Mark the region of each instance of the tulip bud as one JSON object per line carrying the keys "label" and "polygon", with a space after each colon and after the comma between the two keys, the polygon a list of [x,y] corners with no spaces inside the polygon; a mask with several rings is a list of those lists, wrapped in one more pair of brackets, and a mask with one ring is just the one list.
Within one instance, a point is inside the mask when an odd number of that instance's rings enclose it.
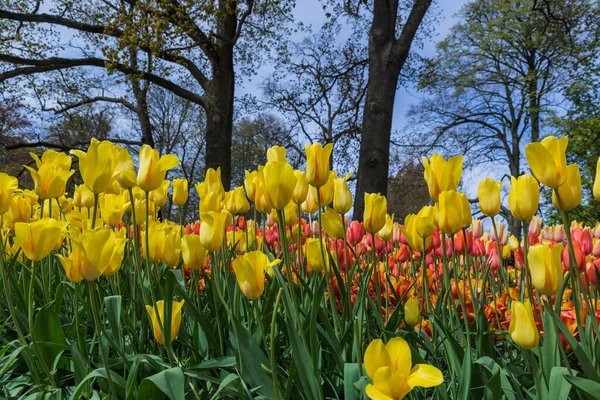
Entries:
{"label": "tulip bud", "polygon": [[531,220],[529,226],[529,233],[533,235],[540,235],[542,227],[542,219],[536,215],[534,215]]}
{"label": "tulip bud", "polygon": [[315,143],[311,145],[305,145],[306,157],[306,175],[308,183],[312,186],[319,188],[326,184],[329,177],[330,158],[333,146],[330,142],[323,147],[320,143]]}
{"label": "tulip bud", "polygon": [[264,292],[265,272],[277,264],[282,260],[276,259],[270,263],[267,255],[260,251],[253,251],[244,254],[244,257],[233,260],[233,267],[238,285],[242,293],[249,299],[257,299]]}
{"label": "tulip bud", "polygon": [[592,250],[592,255],[595,257],[600,257],[600,240],[596,239],[595,238],[594,243]]}
{"label": "tulip bud", "polygon": [[553,191],[552,200],[553,204],[557,209],[561,209],[560,206],[562,202],[562,209],[567,212],[572,210],[580,204],[582,197],[581,177],[579,167],[577,164],[571,164],[566,167],[566,179],[562,185],[558,187],[558,193],[560,197],[560,203],[555,191]]}
{"label": "tulip bud", "polygon": [[172,200],[175,205],[179,206],[183,206],[187,202],[188,198],[188,183],[187,179],[184,178],[180,179],[173,179],[173,195]]}
{"label": "tulip bud", "polygon": [[512,313],[511,319],[508,331],[512,340],[520,347],[527,350],[534,348],[539,344],[539,333],[534,318],[530,302],[526,299],[524,303],[515,300],[512,303],[511,309]]}
{"label": "tulip bud", "polygon": [[489,178],[485,178],[480,183],[478,189],[478,195],[481,212],[486,216],[493,217],[499,214],[500,210],[500,190],[502,186],[502,182],[497,182],[493,179]]}
{"label": "tulip bud", "polygon": [[394,215],[393,213],[390,217],[390,215],[386,213],[385,220],[385,225],[379,230],[377,234],[381,239],[385,241],[389,241],[391,238],[393,233]]}
{"label": "tulip bud", "polygon": [[474,238],[478,239],[481,238],[484,232],[483,223],[483,221],[478,219],[474,219],[471,224],[470,228],[473,233]]}
{"label": "tulip bud", "polygon": [[274,208],[281,210],[291,201],[293,192],[296,185],[296,178],[294,174],[294,171],[290,164],[286,162],[278,162],[268,161],[263,170],[266,190]]}
{"label": "tulip bud", "polygon": [[404,308],[404,319],[407,324],[413,327],[420,323],[421,313],[419,307],[418,300],[414,297],[410,297],[406,302]]}
{"label": "tulip bud", "polygon": [[597,162],[596,170],[596,174],[593,187],[593,195],[595,199],[600,201],[600,157]]}
{"label": "tulip bud", "polygon": [[517,250],[520,246],[520,244],[518,240],[515,236],[511,235],[508,240],[509,244],[511,250]]}
{"label": "tulip bud", "polygon": [[326,211],[321,214],[321,220],[322,228],[326,231],[327,235],[334,239],[342,239],[344,236],[344,232],[343,217],[331,208],[327,208]]}
{"label": "tulip bud", "polygon": [[553,227],[551,226],[544,226],[541,233],[543,241],[553,241],[554,237],[553,232]]}
{"label": "tulip bud", "polygon": [[[161,329],[161,325],[164,328],[166,322],[164,308],[165,305],[163,300],[161,300],[156,302],[156,308],[158,311],[158,316],[154,307],[146,304],[146,309],[152,322],[153,331],[156,341],[161,344],[164,344],[165,340]],[[173,301],[172,304],[170,337],[170,342],[173,342],[179,332],[181,321],[181,311],[185,301]],[[158,322],[158,318],[160,318],[161,323]]]}
{"label": "tulip bud", "polygon": [[284,147],[278,146],[271,146],[267,151],[267,161],[270,162],[285,162],[287,163],[286,153],[286,149]]}
{"label": "tulip bud", "polygon": [[383,228],[386,222],[387,204],[386,198],[378,193],[364,193],[364,205],[365,203],[363,222],[364,220],[364,226],[367,232],[372,233],[376,233]]}
{"label": "tulip bud", "polygon": [[516,178],[511,176],[511,186],[508,198],[510,210],[514,217],[522,221],[528,221],[534,216],[538,209],[539,201],[539,186],[534,177],[528,174],[524,174]]}
{"label": "tulip bud", "polygon": [[543,184],[551,189],[555,189],[561,186],[567,178],[566,151],[568,140],[567,136],[558,139],[553,136],[548,136],[540,142],[534,142],[526,145],[526,157],[532,171],[536,178]]}
{"label": "tulip bud", "polygon": [[460,181],[462,170],[463,156],[457,156],[451,157],[447,162],[440,154],[434,154],[429,161],[426,157],[422,158],[424,169],[424,178],[427,184],[430,196],[433,201],[437,203],[440,193],[444,191],[456,190]]}
{"label": "tulip bud", "polygon": [[352,221],[349,227],[346,238],[347,238],[348,242],[351,246],[355,246],[359,244],[365,235],[364,223],[357,221]]}
{"label": "tulip bud", "polygon": [[305,245],[305,253],[307,262],[307,266],[313,271],[319,272],[325,269],[328,271],[330,262],[326,243],[322,244],[324,248],[324,256],[325,260],[323,260],[323,256],[321,252],[321,244],[318,238],[307,238]]}
{"label": "tulip bud", "polygon": [[564,228],[565,227],[561,224],[554,226],[553,235],[554,241],[560,243],[564,242],[565,240],[566,234]]}
{"label": "tulip bud", "polygon": [[548,296],[555,294],[562,284],[563,270],[561,260],[561,253],[563,249],[563,244],[557,244],[551,248],[547,245],[539,244],[529,248],[528,257],[527,257],[531,274],[532,282],[536,290]]}
{"label": "tulip bud", "polygon": [[140,162],[137,177],[137,184],[144,192],[150,192],[159,188],[164,180],[167,172],[169,170],[176,167],[179,163],[179,158],[173,154],[169,154],[160,156],[158,152],[147,145],[143,145],[140,150],[139,157]]}
{"label": "tulip bud", "polygon": [[292,196],[292,201],[297,205],[301,204],[306,200],[309,188],[308,181],[307,183],[306,173],[302,171],[294,170],[294,175],[296,179],[296,184],[293,191]]}
{"label": "tulip bud", "polygon": [[439,198],[439,207],[438,218],[441,231],[450,235],[454,235],[462,229],[468,227],[472,221],[472,217],[469,203],[467,197],[462,193],[451,190],[452,191],[445,191],[440,193]]}
{"label": "tulip bud", "polygon": [[352,207],[352,195],[348,186],[347,181],[350,178],[351,174],[347,174],[344,178],[334,178],[334,190],[333,207],[339,214],[343,215],[347,213]]}

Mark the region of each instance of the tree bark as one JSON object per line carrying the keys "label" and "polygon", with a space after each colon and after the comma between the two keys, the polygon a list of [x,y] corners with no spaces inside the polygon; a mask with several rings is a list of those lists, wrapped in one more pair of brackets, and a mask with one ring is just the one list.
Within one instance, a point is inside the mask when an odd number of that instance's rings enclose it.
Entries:
{"label": "tree bark", "polygon": [[364,193],[378,192],[386,196],[388,186],[390,143],[393,111],[395,96],[399,75],[406,61],[414,37],[431,3],[431,0],[415,0],[413,7],[399,38],[395,38],[396,23],[399,4],[398,1],[374,0],[373,19],[369,35],[369,76],[363,122],[359,160],[358,177],[355,196],[354,219],[362,221],[364,206]]}

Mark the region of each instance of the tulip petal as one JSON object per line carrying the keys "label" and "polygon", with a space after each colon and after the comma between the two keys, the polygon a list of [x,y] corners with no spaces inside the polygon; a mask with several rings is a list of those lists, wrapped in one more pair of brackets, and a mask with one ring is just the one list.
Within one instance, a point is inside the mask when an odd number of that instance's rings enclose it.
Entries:
{"label": "tulip petal", "polygon": [[411,371],[407,379],[407,384],[411,389],[418,386],[427,388],[439,385],[443,382],[443,375],[441,371],[437,368],[433,366],[425,364],[417,364]]}
{"label": "tulip petal", "polygon": [[394,337],[386,344],[386,348],[389,355],[391,361],[391,365],[394,369],[405,377],[409,375],[412,364],[412,360],[411,351],[409,346],[407,342],[403,339],[399,337]]}
{"label": "tulip petal", "polygon": [[378,369],[382,367],[391,366],[391,359],[387,349],[385,345],[381,339],[376,339],[370,343],[365,352],[364,357],[364,363],[367,374],[372,380],[375,374]]}
{"label": "tulip petal", "polygon": [[527,145],[526,148],[526,157],[532,172],[539,181],[550,188],[556,188],[556,167],[552,159],[552,155],[542,143],[535,142]]}
{"label": "tulip petal", "polygon": [[394,400],[394,399],[388,396],[375,386],[371,384],[367,384],[366,389],[366,393],[369,399],[374,400]]}

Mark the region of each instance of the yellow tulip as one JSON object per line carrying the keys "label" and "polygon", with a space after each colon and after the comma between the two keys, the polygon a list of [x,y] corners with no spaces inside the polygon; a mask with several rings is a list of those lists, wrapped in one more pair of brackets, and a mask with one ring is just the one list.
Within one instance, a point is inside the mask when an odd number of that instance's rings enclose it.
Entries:
{"label": "yellow tulip", "polygon": [[126,201],[125,197],[121,194],[117,195],[113,194],[105,194],[99,198],[99,205],[101,217],[104,223],[112,227],[116,227],[121,222],[123,215],[129,208],[131,203]]}
{"label": "yellow tulip", "polygon": [[271,146],[267,151],[267,161],[270,162],[287,162],[286,154],[286,150],[284,147],[278,146]]}
{"label": "yellow tulip", "polygon": [[149,193],[150,199],[154,203],[156,207],[161,208],[166,204],[168,197],[168,191],[171,182],[168,180],[164,180],[158,188],[154,190]]}
{"label": "yellow tulip", "polygon": [[126,242],[127,244],[127,239],[123,238],[119,238],[115,240],[115,245],[113,253],[108,265],[105,270],[104,273],[105,276],[112,276],[118,272],[121,267],[122,261],[124,257],[124,253]]}
{"label": "yellow tulip", "polygon": [[344,239],[344,232],[343,217],[331,208],[327,208],[321,215],[321,220],[322,228],[326,233],[329,236],[334,239]]}
{"label": "yellow tulip", "polygon": [[386,213],[385,220],[385,225],[377,232],[377,236],[383,240],[388,241],[392,238],[394,221],[394,214],[390,215]]}
{"label": "yellow tulip", "polygon": [[221,174],[220,167],[216,170],[209,168],[206,172],[205,180],[202,182],[195,185],[197,191],[200,199],[199,207],[201,212],[206,212],[210,211],[217,212],[221,211],[225,194],[221,179]]}
{"label": "yellow tulip", "polygon": [[176,155],[170,154],[164,155],[161,157],[158,152],[147,145],[143,145],[140,151],[139,157],[140,163],[137,176],[137,184],[144,192],[150,192],[159,188],[164,180],[167,172],[169,170],[176,167],[179,163],[179,159]]}
{"label": "yellow tulip", "polygon": [[306,198],[306,199],[301,205],[301,211],[310,214],[314,214],[318,209],[318,205],[316,197],[317,195],[317,191],[311,186],[308,191]]}
{"label": "yellow tulip", "polygon": [[221,247],[227,220],[229,213],[223,212],[218,213],[213,211],[203,212],[200,215],[200,239],[201,245],[209,251],[215,251]]}
{"label": "yellow tulip", "polygon": [[66,171],[55,164],[50,163],[48,164],[43,164],[37,171],[29,166],[23,166],[29,171],[34,182],[36,196],[42,199],[53,199],[62,196],[65,192],[66,182],[74,172],[74,170]]}
{"label": "yellow tulip", "polygon": [[529,143],[525,148],[527,160],[534,175],[541,183],[550,188],[555,189],[562,185],[567,178],[567,167],[565,154],[568,143],[568,137],[566,136],[559,139],[553,136],[548,136],[540,142]]}
{"label": "yellow tulip", "polygon": [[30,222],[31,218],[31,214],[32,208],[28,197],[22,194],[18,194],[13,197],[9,207],[8,215],[10,220],[13,225],[18,222]]}
{"label": "yellow tulip", "polygon": [[[558,189],[558,190],[564,211],[570,211],[580,204],[582,197],[582,190],[581,177],[579,167],[577,164],[571,164],[566,167],[566,179],[562,185]],[[552,198],[553,205],[559,210],[559,203],[555,191],[553,191]]]}
{"label": "yellow tulip", "polygon": [[424,169],[424,178],[427,184],[430,196],[434,202],[438,203],[440,193],[444,191],[456,190],[461,179],[462,171],[463,156],[457,156],[451,157],[447,162],[440,154],[434,154],[429,161],[426,157],[422,158]]}
{"label": "yellow tulip", "polygon": [[335,211],[344,216],[352,207],[353,198],[347,183],[347,181],[351,176],[350,172],[349,174],[342,178],[335,177],[334,182],[334,188],[333,207]]}
{"label": "yellow tulip", "polygon": [[176,229],[166,235],[164,241],[162,245],[162,260],[164,264],[170,268],[176,268],[179,262],[181,254],[181,248],[182,242],[180,234],[180,230]]}
{"label": "yellow tulip", "polygon": [[493,217],[499,214],[500,210],[500,190],[502,186],[502,182],[497,182],[493,179],[489,178],[485,178],[480,183],[478,187],[478,195],[481,212],[486,216]]}
{"label": "yellow tulip", "polygon": [[433,215],[435,212],[435,208],[431,206],[426,206],[421,209],[417,215],[414,214],[410,214],[405,217],[405,224],[404,228],[401,228],[405,235],[409,245],[413,251],[422,252],[424,251],[424,244],[426,249],[431,245],[433,230],[434,230]]}
{"label": "yellow tulip", "polygon": [[305,244],[305,255],[308,268],[313,271],[320,272],[324,270],[324,269],[329,270],[330,263],[327,243],[323,240],[323,247],[325,258],[325,265],[323,262],[323,257],[321,251],[321,244],[318,238],[307,238]]}
{"label": "yellow tulip", "polygon": [[370,233],[376,233],[382,229],[386,222],[387,204],[387,199],[378,193],[364,193],[364,214],[363,218],[365,230]]}
{"label": "yellow tulip", "polygon": [[535,347],[539,344],[539,332],[536,325],[531,305],[529,300],[525,300],[524,303],[514,300],[513,299],[511,308],[512,314],[508,331],[511,338],[521,348],[529,350]]}
{"label": "yellow tulip", "polygon": [[292,201],[297,205],[302,204],[306,199],[309,189],[308,182],[306,177],[306,173],[302,171],[294,170],[294,175],[296,179],[296,184],[293,191],[292,196]]}
{"label": "yellow tulip", "polygon": [[264,292],[265,271],[278,264],[281,260],[276,259],[270,263],[268,256],[261,251],[253,251],[244,254],[243,257],[233,260],[233,267],[238,284],[241,291],[249,300],[257,299]]}
{"label": "yellow tulip", "polygon": [[210,168],[206,171],[205,176],[205,180],[204,180],[206,191],[211,192],[218,193],[222,196],[224,196],[224,188],[222,182],[221,175],[221,171],[220,167],[216,169]]}
{"label": "yellow tulip", "polygon": [[[165,328],[165,315],[164,311],[165,305],[163,299],[156,302],[156,308],[146,304],[146,309],[152,322],[153,333],[157,342],[163,345],[165,341],[161,327]],[[170,342],[173,342],[179,331],[181,323],[181,311],[185,301],[173,301],[172,304],[171,319]],[[158,310],[158,315],[156,314],[156,310]],[[160,324],[158,323],[160,318]]]}
{"label": "yellow tulip", "polygon": [[187,202],[188,198],[188,181],[184,178],[179,179],[173,179],[173,194],[172,198],[173,204],[179,206],[183,206]]}
{"label": "yellow tulip", "polygon": [[407,324],[413,327],[419,324],[421,319],[421,314],[417,298],[411,296],[406,302],[404,306],[404,319]]}
{"label": "yellow tulip", "polygon": [[115,157],[115,171],[116,179],[123,188],[127,189],[135,187],[137,183],[137,179],[135,171],[133,162],[128,150],[118,145],[114,145],[113,150]]}
{"label": "yellow tulip", "polygon": [[114,252],[116,241],[114,231],[101,228],[95,228],[97,229],[84,231],[83,233],[71,235],[71,242],[72,250],[68,257],[58,254],[57,255],[68,277],[76,282],[82,279],[89,281],[93,281],[103,274],[110,262]]}
{"label": "yellow tulip", "polygon": [[150,221],[149,228],[144,226],[144,230],[148,229],[148,250],[146,247],[146,240],[141,240],[142,248],[142,256],[147,259],[151,262],[157,262],[161,260],[163,256],[163,251],[166,235],[165,229],[163,224],[156,222]]}
{"label": "yellow tulip", "polygon": [[440,192],[439,199],[439,212],[438,214],[439,226],[442,232],[448,234],[453,235],[470,225],[472,220],[472,216],[469,203],[467,197],[462,193],[453,190],[449,191]]}
{"label": "yellow tulip", "polygon": [[308,183],[314,187],[319,188],[327,183],[329,178],[330,162],[330,158],[333,146],[330,142],[323,147],[320,143],[315,143],[311,145],[305,145],[306,157],[306,174]]}
{"label": "yellow tulip", "polygon": [[274,207],[271,201],[266,185],[263,171],[265,167],[259,166],[258,172],[255,176],[255,180],[254,181],[256,186],[255,191],[255,196],[254,201],[256,210],[261,213],[268,214]]}
{"label": "yellow tulip", "polygon": [[[297,205],[294,203],[290,201],[286,207],[284,208],[285,226],[291,227],[297,223],[298,221],[298,216]],[[275,216],[275,220],[279,223],[276,213]]]}
{"label": "yellow tulip", "polygon": [[245,171],[245,176],[244,185],[248,198],[253,202],[255,202],[256,186],[256,181],[258,173],[258,171],[248,172],[250,171]]}
{"label": "yellow tulip", "polygon": [[18,188],[18,181],[16,177],[10,176],[8,174],[0,172],[0,214],[3,214],[8,211],[15,192]]}
{"label": "yellow tulip", "polygon": [[294,171],[290,164],[286,162],[278,162],[268,161],[263,170],[267,193],[272,203],[273,207],[279,210],[283,209],[291,200],[296,183],[296,178],[294,174]]}
{"label": "yellow tulip", "polygon": [[48,256],[57,243],[62,239],[63,232],[68,223],[50,218],[43,218],[33,223],[19,222],[14,224],[15,232],[15,245],[21,248],[26,257],[33,261],[38,261]]}
{"label": "yellow tulip", "polygon": [[42,155],[41,160],[35,153],[30,153],[31,157],[35,160],[36,166],[39,169],[42,165],[47,164],[53,164],[57,166],[61,169],[68,172],[71,168],[72,160],[67,154],[50,149],[47,149]]}
{"label": "yellow tulip", "polygon": [[369,398],[375,400],[401,400],[415,387],[423,387],[427,388],[439,385],[443,382],[443,374],[438,368],[425,364],[418,364],[413,367],[411,351],[407,342],[400,337],[393,337],[385,346],[381,339],[377,339],[371,342],[364,353],[364,364],[367,374],[373,383],[367,384],[366,393]]}
{"label": "yellow tulip", "polygon": [[201,244],[199,235],[184,235],[181,242],[181,251],[184,263],[188,268],[197,270],[197,269],[201,268],[206,258],[208,252]]}
{"label": "yellow tulip", "polygon": [[563,271],[561,259],[561,253],[564,247],[562,244],[557,244],[551,248],[547,245],[543,244],[537,244],[530,247],[527,255],[531,274],[532,282],[537,291],[549,296],[555,294],[559,289],[563,279]]}
{"label": "yellow tulip", "polygon": [[94,205],[94,194],[89,190],[85,184],[80,185],[76,185],[73,196],[74,206],[81,208],[81,207],[92,208]]}
{"label": "yellow tulip", "polygon": [[525,174],[516,178],[511,176],[511,186],[508,197],[509,207],[511,212],[516,219],[523,221],[528,221],[535,215],[538,209],[540,192],[538,182],[530,174]]}
{"label": "yellow tulip", "polygon": [[244,188],[240,186],[241,187],[237,187],[230,191],[225,193],[225,197],[223,202],[226,210],[233,215],[244,214],[248,212],[250,207],[248,200],[244,192]]}
{"label": "yellow tulip", "polygon": [[106,140],[101,142],[93,137],[86,153],[80,150],[71,150],[70,153],[79,158],[79,170],[83,180],[86,185],[95,195],[105,191],[110,188],[114,180],[115,168],[116,164],[114,148],[114,144]]}
{"label": "yellow tulip", "polygon": [[595,199],[596,200],[600,201],[600,157],[597,162],[595,179],[593,187],[593,195]]}

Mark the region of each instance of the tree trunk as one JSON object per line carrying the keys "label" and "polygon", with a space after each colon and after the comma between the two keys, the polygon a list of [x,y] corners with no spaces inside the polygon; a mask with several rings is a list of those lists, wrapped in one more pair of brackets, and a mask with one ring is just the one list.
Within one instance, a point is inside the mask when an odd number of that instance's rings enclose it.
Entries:
{"label": "tree trunk", "polygon": [[[147,90],[143,89],[139,79],[135,76],[131,76],[129,77],[136,102],[136,110],[142,135],[142,143],[154,147],[155,143],[153,138],[152,129],[148,108],[147,97]],[[129,51],[130,63],[132,67],[137,69],[138,67],[137,49],[130,46]]]}

